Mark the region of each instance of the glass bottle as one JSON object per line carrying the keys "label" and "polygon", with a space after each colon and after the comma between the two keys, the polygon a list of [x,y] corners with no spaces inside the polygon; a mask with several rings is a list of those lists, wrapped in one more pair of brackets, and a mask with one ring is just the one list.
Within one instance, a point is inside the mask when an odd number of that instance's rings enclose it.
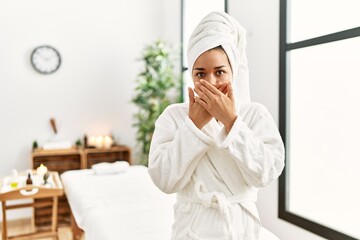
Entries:
{"label": "glass bottle", "polygon": [[32,181],[31,175],[29,172],[26,180],[26,185],[32,185],[33,182]]}

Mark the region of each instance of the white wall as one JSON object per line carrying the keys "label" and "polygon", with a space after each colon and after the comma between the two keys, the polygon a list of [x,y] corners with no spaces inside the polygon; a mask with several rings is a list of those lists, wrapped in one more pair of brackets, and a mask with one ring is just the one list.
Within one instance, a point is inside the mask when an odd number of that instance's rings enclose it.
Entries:
{"label": "white wall", "polygon": [[[279,106],[279,45],[279,0],[271,0],[245,1],[229,0],[229,11],[247,30],[247,55],[249,64],[250,76],[250,88],[252,96],[252,100],[264,104],[269,110],[278,124]],[[273,232],[283,240],[320,240],[324,238],[318,236],[280,219],[277,217],[278,207],[278,180],[276,182],[259,191],[258,207],[263,225]]]}
{"label": "white wall", "polygon": [[[47,141],[64,139],[74,141],[86,134],[105,134],[113,132],[123,144],[134,146],[134,129],[131,128],[134,105],[130,103],[135,85],[134,81],[142,65],[137,60],[145,44],[157,39],[162,35],[162,12],[160,0],[144,1],[145,0],[125,1],[108,0],[104,1],[29,1],[2,1],[0,3],[0,104],[1,109],[0,142],[2,156],[0,175],[7,174],[9,170],[15,167],[21,169],[30,167],[29,154],[32,142],[35,138],[41,144]],[[32,69],[29,59],[33,48],[42,44],[50,44],[60,51],[63,62],[58,72],[50,75],[40,75]],[[52,132],[49,123],[49,117],[56,117],[59,133],[56,137]]]}
{"label": "white wall", "polygon": [[[131,102],[134,92],[136,76],[142,68],[142,63],[137,61],[144,46],[162,36],[163,11],[162,0],[136,0],[128,1],[106,0],[80,0],[76,1],[66,0],[36,0],[32,1],[22,0],[0,0],[0,170],[0,178],[11,173],[11,169],[25,170],[31,167],[30,157],[32,142],[36,139],[41,146],[45,141],[68,140],[73,142],[87,134],[92,135],[113,133],[119,142],[135,148],[135,130],[132,126],[135,107]],[[50,75],[41,75],[32,68],[30,62],[31,51],[40,44],[48,44],[57,48],[62,56],[62,65],[58,71]],[[56,118],[59,133],[55,136],[52,132],[49,122],[50,117]],[[10,210],[9,218],[13,217]]]}

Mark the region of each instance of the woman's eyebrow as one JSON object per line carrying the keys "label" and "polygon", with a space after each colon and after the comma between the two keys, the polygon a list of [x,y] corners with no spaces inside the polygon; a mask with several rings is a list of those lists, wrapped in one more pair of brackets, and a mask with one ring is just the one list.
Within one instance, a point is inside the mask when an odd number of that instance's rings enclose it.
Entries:
{"label": "woman's eyebrow", "polygon": [[226,67],[225,65],[220,65],[222,66],[218,66],[213,69],[218,69]]}
{"label": "woman's eyebrow", "polygon": [[204,68],[194,68],[194,70],[198,70],[202,71],[206,69]]}
{"label": "woman's eyebrow", "polygon": [[[204,71],[205,69],[206,68],[197,67],[192,70],[195,70]],[[214,67],[214,69],[218,69],[226,67],[226,65],[222,65],[220,66]]]}

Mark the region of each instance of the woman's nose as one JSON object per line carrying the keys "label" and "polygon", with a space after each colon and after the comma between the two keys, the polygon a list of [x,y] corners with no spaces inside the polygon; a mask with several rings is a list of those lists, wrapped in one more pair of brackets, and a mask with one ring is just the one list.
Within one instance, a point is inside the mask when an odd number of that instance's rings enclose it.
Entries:
{"label": "woman's nose", "polygon": [[212,74],[208,74],[206,78],[205,79],[206,81],[212,84],[215,84],[216,82],[216,77]]}

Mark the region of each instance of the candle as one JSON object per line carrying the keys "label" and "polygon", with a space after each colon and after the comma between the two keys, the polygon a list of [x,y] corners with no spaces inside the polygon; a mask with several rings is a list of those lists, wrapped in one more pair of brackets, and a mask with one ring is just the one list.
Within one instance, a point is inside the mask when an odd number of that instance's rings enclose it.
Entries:
{"label": "candle", "polygon": [[42,180],[43,178],[43,177],[48,170],[47,167],[42,164],[37,168],[37,172],[36,170],[38,177],[39,175]]}
{"label": "candle", "polygon": [[114,142],[111,136],[103,135],[99,135],[97,136],[90,136],[88,140],[88,145],[93,147],[100,148],[110,148],[113,144]]}
{"label": "candle", "polygon": [[102,148],[104,144],[104,140],[103,136],[97,136],[96,138],[96,142],[95,146],[98,148]]}
{"label": "candle", "polygon": [[109,136],[105,136],[104,139],[104,147],[106,148],[110,148],[112,146],[113,142],[112,138]]}
{"label": "candle", "polygon": [[94,147],[96,146],[96,137],[94,136],[90,136],[88,140],[88,144],[89,146]]}

